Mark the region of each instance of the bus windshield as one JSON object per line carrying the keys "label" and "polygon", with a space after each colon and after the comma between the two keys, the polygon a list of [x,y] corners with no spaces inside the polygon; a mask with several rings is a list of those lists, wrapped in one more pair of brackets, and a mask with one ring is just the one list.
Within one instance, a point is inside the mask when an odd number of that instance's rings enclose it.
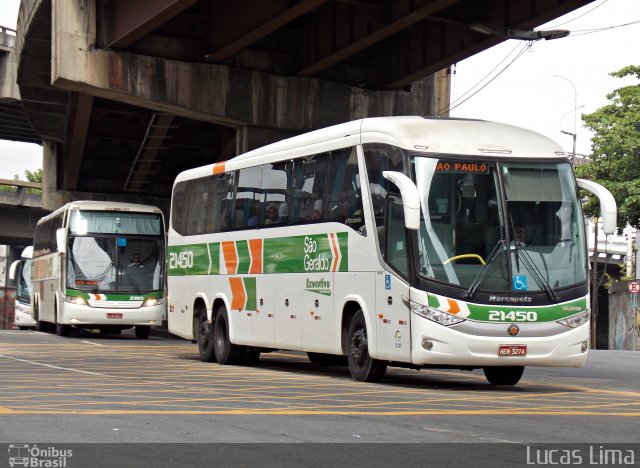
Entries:
{"label": "bus windshield", "polygon": [[569,163],[504,163],[417,156],[412,159],[413,172],[421,200],[421,226],[418,234],[419,276],[468,289],[468,297],[478,290],[492,292],[518,292],[545,291],[552,296],[554,290],[586,281],[586,263],[582,217],[576,194],[575,184]]}
{"label": "bus windshield", "polygon": [[164,269],[162,264],[164,244],[164,239],[161,218],[158,214],[98,211],[94,212],[76,211],[71,214],[67,269],[67,287],[93,293],[122,292],[139,294],[164,289]]}
{"label": "bus windshield", "polygon": [[16,288],[16,293],[17,299],[24,303],[30,303],[31,293],[30,289],[31,281],[31,265],[32,261],[31,258],[24,258],[24,256],[21,260],[21,268],[20,275],[17,281]]}

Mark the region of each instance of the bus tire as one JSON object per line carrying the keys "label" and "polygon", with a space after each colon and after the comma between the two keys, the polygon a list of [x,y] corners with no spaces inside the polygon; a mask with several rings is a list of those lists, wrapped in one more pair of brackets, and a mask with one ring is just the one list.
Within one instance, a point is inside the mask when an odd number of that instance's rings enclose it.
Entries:
{"label": "bus tire", "polygon": [[382,380],[385,374],[387,366],[386,362],[371,358],[368,352],[368,342],[366,324],[362,310],[358,310],[353,317],[350,323],[348,333],[348,364],[351,375],[355,380],[367,382],[374,382]]}
{"label": "bus tire", "polygon": [[495,385],[514,385],[518,383],[524,371],[524,366],[497,366],[493,367],[484,367],[483,370],[486,377],[490,384]]}
{"label": "bus tire", "polygon": [[226,307],[221,305],[215,318],[213,335],[214,349],[216,360],[220,365],[238,364],[242,362],[245,356],[246,349],[242,346],[231,344],[229,337],[229,332],[228,319]]}
{"label": "bus tire", "polygon": [[212,324],[208,323],[206,310],[202,310],[198,317],[198,324],[195,331],[196,332],[195,336],[198,346],[199,356],[202,361],[207,362],[211,362],[215,361],[215,356],[213,342],[214,344],[213,335],[213,329]]}
{"label": "bus tire", "polygon": [[47,327],[48,329],[46,322],[41,321],[39,315],[39,308],[37,305],[34,309],[34,320],[36,321],[36,325],[35,327],[36,331],[43,332],[47,332]]}
{"label": "bus tire", "polygon": [[58,318],[57,310],[54,312],[55,330],[56,335],[63,337],[66,337],[70,335],[71,327],[70,325],[66,325],[59,323]]}
{"label": "bus tire", "polygon": [[135,332],[136,338],[141,339],[148,339],[150,334],[150,326],[135,326]]}

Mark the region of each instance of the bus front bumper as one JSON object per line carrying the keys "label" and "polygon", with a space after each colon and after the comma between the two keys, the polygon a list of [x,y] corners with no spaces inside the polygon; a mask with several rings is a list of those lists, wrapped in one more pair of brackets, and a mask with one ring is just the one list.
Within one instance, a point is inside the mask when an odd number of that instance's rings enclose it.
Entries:
{"label": "bus front bumper", "polygon": [[80,326],[93,325],[116,326],[160,326],[162,323],[165,305],[164,304],[155,306],[143,307],[133,309],[123,308],[107,308],[80,306],[73,304],[65,303],[64,312],[62,315],[60,322],[64,324]]}
{"label": "bus front bumper", "polygon": [[423,318],[412,315],[412,362],[417,365],[439,365],[468,367],[502,366],[539,366],[562,367],[580,367],[586,362],[588,349],[590,326],[589,322],[576,328],[566,328],[565,332],[549,336],[526,337],[510,336],[506,331],[510,324],[503,323],[494,325],[505,329],[504,336],[479,336],[460,332],[454,329],[437,324]]}
{"label": "bus front bumper", "polygon": [[32,317],[29,312],[29,308],[27,305],[26,307],[20,304],[16,300],[15,311],[14,325],[18,327],[36,327],[36,322]]}

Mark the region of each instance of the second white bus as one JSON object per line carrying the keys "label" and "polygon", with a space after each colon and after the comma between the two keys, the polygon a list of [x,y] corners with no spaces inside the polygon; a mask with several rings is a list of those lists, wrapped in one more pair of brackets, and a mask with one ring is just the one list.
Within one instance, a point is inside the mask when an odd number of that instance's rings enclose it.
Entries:
{"label": "second white bus", "polygon": [[30,314],[31,290],[31,267],[33,246],[29,246],[24,248],[21,254],[21,258],[12,263],[9,275],[10,279],[16,280],[16,289],[15,312],[14,325],[21,329],[33,328],[36,324]]}
{"label": "second white bus", "polygon": [[37,223],[33,246],[32,285],[33,289],[32,314],[38,330],[52,329],[60,336],[67,336],[73,327],[99,330],[110,333],[119,333],[123,330],[134,327],[137,338],[148,338],[151,327],[161,326],[165,311],[165,232],[162,212],[159,208],[145,205],[104,201],[75,201],[67,204],[43,218]]}

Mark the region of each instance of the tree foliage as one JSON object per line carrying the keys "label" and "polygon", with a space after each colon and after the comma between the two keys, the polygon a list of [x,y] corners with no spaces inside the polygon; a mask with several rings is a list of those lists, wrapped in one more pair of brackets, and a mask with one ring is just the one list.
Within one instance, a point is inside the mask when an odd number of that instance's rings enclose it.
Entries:
{"label": "tree foliage", "polygon": [[[622,87],[607,95],[610,103],[593,112],[582,117],[586,127],[592,130],[595,134],[592,140],[591,162],[576,168],[576,175],[596,182],[604,186],[614,195],[618,208],[618,226],[622,227],[628,224],[640,229],[640,66],[630,65],[609,75],[616,77],[634,76],[639,80],[638,84]],[[586,208],[587,214],[598,214],[599,210],[597,200],[591,199]]]}
{"label": "tree foliage", "polygon": [[[43,173],[42,167],[34,171],[25,170],[25,177],[28,182],[33,182],[42,183]],[[17,186],[4,185],[0,185],[0,192],[17,192]],[[27,188],[25,193],[32,194],[42,194],[42,189]],[[18,181],[22,180],[17,173],[15,174],[12,180]]]}

